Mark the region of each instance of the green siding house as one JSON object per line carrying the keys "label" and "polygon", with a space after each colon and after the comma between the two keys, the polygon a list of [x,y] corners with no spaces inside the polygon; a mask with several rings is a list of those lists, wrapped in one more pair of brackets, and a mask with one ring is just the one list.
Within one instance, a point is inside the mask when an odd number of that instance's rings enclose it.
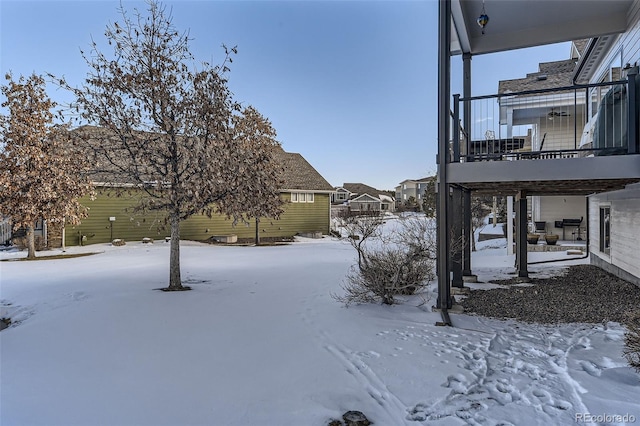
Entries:
{"label": "green siding house", "polygon": [[[276,155],[284,170],[284,184],[280,195],[286,202],[283,213],[278,220],[263,217],[259,224],[260,239],[286,239],[298,234],[317,233],[328,234],[330,225],[330,195],[333,191],[333,187],[299,154],[281,151]],[[136,190],[131,190],[118,196],[113,189],[105,186],[98,186],[96,190],[97,196],[93,201],[88,198],[82,200],[83,205],[89,208],[89,215],[79,225],[66,227],[64,240],[66,245],[105,243],[117,238],[127,241],[139,241],[143,238],[163,239],[170,234],[168,226],[164,226],[165,217],[162,212],[152,212],[144,214],[133,213],[130,208],[136,204]],[[255,235],[255,221],[248,224],[239,222],[234,226],[232,220],[220,215],[214,215],[211,219],[205,215],[194,215],[181,223],[181,239],[203,241],[219,236],[236,235],[239,240],[252,239]]]}

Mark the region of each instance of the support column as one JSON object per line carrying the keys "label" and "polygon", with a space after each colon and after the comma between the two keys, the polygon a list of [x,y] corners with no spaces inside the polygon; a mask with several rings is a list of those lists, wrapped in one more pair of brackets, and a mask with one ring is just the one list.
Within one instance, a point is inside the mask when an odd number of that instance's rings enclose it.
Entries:
{"label": "support column", "polygon": [[464,242],[463,231],[463,213],[462,209],[463,197],[463,192],[461,188],[457,187],[453,187],[452,194],[452,201],[450,210],[451,216],[452,260],[451,265],[453,274],[452,287],[461,288],[464,286],[463,275],[463,246]]}
{"label": "support column", "polygon": [[451,34],[451,0],[440,0],[438,4],[438,109],[438,145],[437,166],[438,188],[437,230],[438,236],[437,261],[438,268],[438,289],[437,308],[445,311],[451,308],[452,304],[450,289],[449,246],[448,229],[449,185],[447,179],[447,164],[449,156],[449,146],[450,134],[449,125],[450,97],[450,74],[451,60],[450,56]]}
{"label": "support column", "polygon": [[513,196],[508,196],[507,199],[507,254],[510,255],[514,254],[514,216],[513,212],[514,206],[514,201]]}
{"label": "support column", "polygon": [[[471,267],[471,256],[472,238],[474,238],[472,231],[471,200],[471,191],[467,190],[463,190],[462,208],[463,214],[463,256],[462,260],[463,272],[463,279],[472,282],[477,281],[477,277],[473,275]],[[471,143],[471,101],[465,100],[463,103],[463,127],[467,135],[464,146],[464,154],[469,156]],[[468,99],[471,97],[471,61],[472,57],[470,53],[463,53],[463,98]]]}
{"label": "support column", "polygon": [[527,259],[527,235],[528,231],[527,208],[527,200],[525,191],[520,191],[516,197],[516,221],[517,225],[516,238],[516,267],[519,278],[528,278]]}
{"label": "support column", "polygon": [[478,279],[472,272],[471,265],[471,258],[472,238],[474,238],[472,231],[471,199],[471,191],[467,190],[463,190],[463,228],[464,226],[463,235],[463,277],[469,277],[467,281],[474,282]]}

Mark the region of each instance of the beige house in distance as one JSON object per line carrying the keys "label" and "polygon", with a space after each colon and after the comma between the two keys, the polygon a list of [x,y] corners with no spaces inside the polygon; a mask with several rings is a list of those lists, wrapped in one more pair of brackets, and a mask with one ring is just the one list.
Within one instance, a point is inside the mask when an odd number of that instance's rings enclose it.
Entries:
{"label": "beige house in distance", "polygon": [[[583,92],[565,91],[534,93],[500,98],[500,122],[504,127],[507,140],[516,139],[516,135],[525,135],[523,146],[515,151],[538,153],[543,156],[558,151],[577,149],[586,121],[585,97]],[[563,240],[582,240],[586,230],[586,196],[566,195],[558,196],[548,195],[528,196],[528,213],[531,232],[558,234]],[[586,39],[571,43],[571,56],[568,60],[540,63],[537,72],[530,73],[524,78],[500,81],[498,93],[503,95],[559,88],[571,86],[575,68],[586,45]],[[508,227],[512,228],[514,224],[508,223]]]}

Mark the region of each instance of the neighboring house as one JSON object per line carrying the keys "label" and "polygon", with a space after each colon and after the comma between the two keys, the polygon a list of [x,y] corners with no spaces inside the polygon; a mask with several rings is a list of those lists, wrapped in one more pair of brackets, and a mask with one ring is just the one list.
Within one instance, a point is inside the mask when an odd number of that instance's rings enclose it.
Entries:
{"label": "neighboring house", "polygon": [[0,218],[0,245],[8,245],[12,237],[12,224],[10,218]]}
{"label": "neighboring house", "polygon": [[342,187],[337,187],[339,188],[335,188],[335,190],[331,195],[331,203],[334,204],[343,204],[347,202],[351,197],[351,192],[346,189]]}
{"label": "neighboring house", "polygon": [[[333,188],[300,154],[287,152],[280,150],[276,155],[278,162],[283,166],[284,172],[283,176],[284,184],[280,195],[286,202],[283,213],[278,220],[263,218],[259,224],[262,239],[287,239],[299,234],[329,233],[330,211],[330,198]],[[94,201],[87,198],[81,200],[82,204],[89,208],[89,216],[76,226],[67,226],[65,230],[65,245],[72,245],[102,243],[108,242],[115,238],[121,238],[127,241],[140,240],[145,237],[164,239],[170,232],[164,227],[165,215],[160,211],[143,214],[135,214],[130,211],[136,197],[141,193],[134,188],[123,194],[116,194],[112,187],[104,185],[96,188],[98,194]],[[180,223],[181,239],[202,241],[221,236],[236,235],[238,239],[252,239],[255,235],[255,221],[233,225],[233,221],[222,215],[214,214],[212,218],[197,213]]]}
{"label": "neighboring house", "polygon": [[395,187],[396,199],[396,208],[405,205],[412,197],[418,205],[421,210],[422,208],[422,203],[425,192],[429,187],[432,177],[427,177],[419,179],[407,179],[403,181],[397,186]]}
{"label": "neighboring house", "polygon": [[[441,237],[437,252],[438,278],[438,296],[436,307],[443,309],[443,321],[450,323],[445,311],[452,306],[450,286],[463,286],[463,275],[469,275],[471,263],[466,244],[460,247],[450,244],[458,238],[471,239],[467,234],[470,213],[469,193],[511,195],[515,208],[516,269],[518,277],[528,277],[527,248],[527,196],[590,196],[585,219],[589,225],[589,244],[593,263],[638,281],[640,257],[636,236],[640,234],[638,183],[640,179],[639,96],[638,64],[640,60],[640,0],[591,1],[587,0],[531,2],[488,0],[441,0],[439,4],[438,109],[438,232]],[[538,75],[530,76],[531,83],[549,81],[550,87],[534,91],[505,93],[472,97],[472,60],[474,56],[561,42],[586,39],[590,42],[574,43],[572,60],[578,60],[573,71],[571,62],[543,64]],[[488,129],[500,140],[524,136],[531,129],[531,149],[524,153],[525,147],[491,158],[475,157],[469,153],[471,141],[485,139]],[[462,96],[451,93],[452,55],[462,55]],[[572,72],[569,87],[558,81],[555,86],[550,79]],[[486,29],[478,26],[478,17],[485,14],[490,18]],[[452,131],[461,124],[463,131]],[[496,67],[509,65],[496,63]]]}
{"label": "neighboring house", "polygon": [[[531,151],[542,157],[553,151],[568,152],[575,149],[575,156],[588,156],[624,154],[628,151],[628,88],[625,84],[597,86],[595,85],[625,80],[638,72],[637,66],[640,61],[640,48],[635,46],[640,42],[640,5],[635,1],[636,15],[628,30],[620,35],[574,41],[571,48],[572,58],[568,60],[541,64],[539,73],[530,74],[524,79],[500,81],[499,93],[521,92],[570,86],[574,83],[594,85],[583,90],[514,96],[500,101],[501,106],[508,105],[506,116],[511,118],[506,128],[510,129],[529,124],[533,132]],[[554,232],[566,238],[588,239],[591,262],[621,277],[640,285],[640,253],[637,238],[640,233],[640,184],[630,184],[622,189],[585,196],[560,195],[556,196],[532,196],[530,207],[531,223],[545,224],[547,232]],[[568,218],[581,220],[580,225],[567,230],[559,226]],[[532,111],[548,108],[546,118]],[[512,118],[517,115],[515,108],[523,119],[517,121]]]}
{"label": "neighboring house", "polygon": [[[36,250],[41,250],[50,247],[60,247],[61,243],[61,235],[60,237],[61,227],[59,224],[52,224],[42,219],[36,221],[33,229],[34,233],[34,242]],[[13,230],[10,224],[10,219],[6,219],[0,222],[0,244],[9,244],[9,242],[22,249],[27,247],[27,229],[23,227]]]}
{"label": "neighboring house", "polygon": [[345,204],[349,212],[356,214],[373,214],[390,211],[391,212],[395,211],[395,201],[391,192],[379,190],[370,186],[360,183],[344,183],[342,187],[336,188],[333,196],[335,204]]}
{"label": "neighboring house", "polygon": [[[582,133],[586,120],[585,95],[584,91],[537,92],[545,90],[571,86],[575,69],[581,54],[586,44],[586,39],[572,42],[570,59],[560,61],[541,63],[537,72],[528,74],[525,78],[499,81],[498,93],[504,95],[515,93],[522,94],[498,98],[500,109],[500,120],[505,134],[500,155],[511,152],[534,153],[541,156],[550,155],[555,151],[565,152],[578,148],[574,132]],[[583,239],[586,222],[579,219],[586,217],[586,196],[554,195],[549,196],[528,196],[528,212],[530,230],[542,233],[553,233],[570,240]],[[490,140],[471,145],[489,148],[479,150],[492,152],[494,141]],[[577,226],[559,226],[568,223],[562,219],[570,219],[581,224]],[[507,225],[512,233],[513,223],[508,221]]]}
{"label": "neighboring house", "polygon": [[380,214],[382,211],[381,204],[381,200],[377,198],[366,193],[361,195],[357,196],[350,200],[349,199],[348,208],[349,212],[355,214]]}

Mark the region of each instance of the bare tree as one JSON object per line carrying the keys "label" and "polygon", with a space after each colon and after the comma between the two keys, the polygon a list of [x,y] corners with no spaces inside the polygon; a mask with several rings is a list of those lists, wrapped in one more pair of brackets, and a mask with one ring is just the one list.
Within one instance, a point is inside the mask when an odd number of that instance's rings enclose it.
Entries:
{"label": "bare tree", "polygon": [[255,238],[255,244],[260,245],[260,235],[259,226],[261,218],[278,218],[283,212],[282,207],[284,203],[280,195],[283,184],[282,176],[283,168],[277,161],[277,152],[282,150],[279,143],[276,139],[276,132],[269,121],[252,106],[247,106],[240,115],[233,116],[234,130],[234,149],[236,153],[242,160],[233,165],[236,169],[234,176],[240,180],[235,186],[244,188],[232,197],[228,197],[220,202],[222,209],[227,212],[241,213],[243,221],[248,222],[253,218],[256,227]]}
{"label": "bare tree", "polygon": [[54,124],[54,115],[51,110],[57,105],[46,94],[44,78],[34,74],[27,78],[20,77],[16,83],[11,74],[7,74],[8,85],[2,87],[2,94],[7,98],[1,105],[9,110],[9,116],[0,116],[0,145],[3,149],[0,153],[0,214],[11,217],[14,228],[25,227],[27,236],[28,259],[35,259],[35,249],[34,226],[36,221],[41,220],[52,222],[75,224],[86,215],[86,209],[79,204],[78,199],[84,195],[92,193],[90,182],[81,176],[85,163],[77,161],[73,156],[71,135],[65,125]]}
{"label": "bare tree", "polygon": [[95,156],[95,164],[105,164],[105,170],[115,170],[114,182],[125,180],[145,194],[137,208],[145,210],[157,210],[166,212],[171,233],[169,285],[166,290],[183,290],[180,272],[180,221],[198,213],[222,213],[240,220],[244,211],[236,210],[239,203],[231,202],[232,198],[247,199],[251,190],[243,178],[243,173],[255,166],[262,156],[239,141],[234,132],[234,116],[239,109],[227,86],[228,65],[238,50],[225,48],[225,60],[216,67],[206,63],[194,66],[187,33],[179,33],[173,26],[171,16],[160,3],[152,0],[148,2],[148,15],[144,16],[136,10],[132,18],[120,7],[121,21],[108,25],[105,34],[108,44],[114,49],[111,57],[102,52],[94,40],[90,53],[81,53],[91,69],[82,87],[73,88],[62,78],[57,83],[75,92],[77,100],[75,104],[80,122],[95,125],[107,132],[109,143],[100,138],[86,137],[87,146]]}

